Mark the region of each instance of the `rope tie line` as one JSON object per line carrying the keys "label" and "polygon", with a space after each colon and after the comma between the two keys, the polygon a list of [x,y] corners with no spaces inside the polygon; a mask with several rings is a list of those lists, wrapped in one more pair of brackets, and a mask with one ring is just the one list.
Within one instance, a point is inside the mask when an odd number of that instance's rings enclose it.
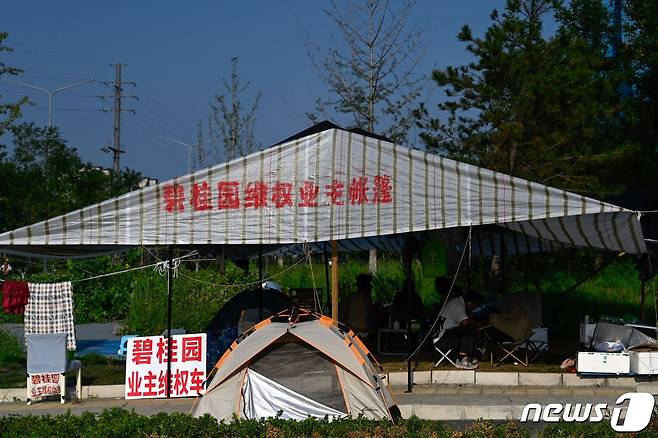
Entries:
{"label": "rope tie line", "polygon": [[[253,286],[261,284],[260,280],[250,282],[229,284],[221,284],[200,280],[189,276],[181,272],[180,271],[180,276],[184,277],[196,282],[207,285],[222,288],[240,287],[244,287]],[[287,268],[276,274],[263,278],[263,282],[269,281],[279,277],[286,273],[300,264],[306,262],[306,258],[302,256],[302,258]]]}
{"label": "rope tie line", "polygon": [[178,277],[178,269],[181,263],[181,258],[177,258],[172,260],[172,266],[169,265],[169,260],[159,261],[161,262],[156,263],[154,267],[154,271],[158,273],[161,276],[165,276],[171,268],[173,271],[173,277],[176,278]]}
{"label": "rope tie line", "polygon": [[453,277],[451,285],[441,308],[437,314],[437,316],[432,325],[428,331],[426,335],[418,345],[414,352],[409,355],[403,362],[407,362],[411,360],[418,352],[427,340],[432,334],[440,318],[441,313],[444,309],[449,299],[454,287],[463,262],[465,255],[468,249],[470,252],[472,233],[472,225],[469,225],[468,235],[463,249],[460,258],[457,268]]}
{"label": "rope tie line", "polygon": [[317,290],[312,263],[312,258],[311,256],[313,252],[313,248],[309,245],[307,241],[304,241],[303,246],[303,250],[305,254],[305,259],[308,263],[311,274],[312,283],[313,287],[314,307],[314,311],[317,313],[322,313],[320,307],[320,302]]}

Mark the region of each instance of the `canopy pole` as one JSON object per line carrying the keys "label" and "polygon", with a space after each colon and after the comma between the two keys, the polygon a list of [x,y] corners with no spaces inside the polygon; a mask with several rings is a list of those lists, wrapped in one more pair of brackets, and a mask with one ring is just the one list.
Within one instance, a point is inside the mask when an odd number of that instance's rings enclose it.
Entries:
{"label": "canopy pole", "polygon": [[167,291],[168,295],[167,300],[167,367],[166,393],[166,397],[170,399],[171,391],[170,385],[171,381],[171,358],[172,338],[171,334],[172,330],[172,306],[173,284],[173,268],[174,248],[172,244],[169,247],[168,267],[167,274]]}
{"label": "canopy pole", "polygon": [[[408,301],[407,304],[407,340],[409,357],[413,351],[411,331],[411,325],[413,313],[413,301],[412,294],[414,293],[413,289],[412,256],[413,249],[412,248],[411,235],[407,234],[405,241],[405,245],[403,251],[403,258],[405,278],[405,284]],[[407,393],[411,393],[413,388],[413,372],[410,358],[407,362]]]}
{"label": "canopy pole", "polygon": [[332,240],[331,243],[332,247],[331,270],[331,316],[334,321],[338,322],[338,301],[339,293],[338,270],[338,246],[336,240]]}
{"label": "canopy pole", "polygon": [[501,239],[500,238],[501,243],[500,266],[501,291],[501,295],[506,295],[506,277],[505,279],[506,267],[505,259],[506,253],[506,249],[504,237],[502,232],[500,233]]}
{"label": "canopy pole", "polygon": [[262,244],[259,244],[258,249],[258,258],[259,280],[259,322],[263,320],[264,313],[263,308],[263,303],[264,299],[263,294],[263,263]]}
{"label": "canopy pole", "polygon": [[[468,251],[467,269],[466,272],[466,289],[469,293],[471,290],[471,271],[472,255],[471,240],[469,237],[468,242],[468,246],[469,244]],[[469,232],[470,234],[470,230],[469,228]]]}
{"label": "canopy pole", "polygon": [[642,278],[641,280],[641,292],[640,313],[640,319],[641,321],[645,321],[645,311],[646,291],[646,283]]}
{"label": "canopy pole", "polygon": [[[326,296],[325,294],[323,298],[327,297],[330,292],[331,285],[330,282],[329,265],[328,260],[327,249],[327,245],[325,241],[323,244],[323,259],[324,263],[325,281],[325,290]],[[325,306],[325,312],[327,308]],[[325,304],[326,306],[326,301]]]}

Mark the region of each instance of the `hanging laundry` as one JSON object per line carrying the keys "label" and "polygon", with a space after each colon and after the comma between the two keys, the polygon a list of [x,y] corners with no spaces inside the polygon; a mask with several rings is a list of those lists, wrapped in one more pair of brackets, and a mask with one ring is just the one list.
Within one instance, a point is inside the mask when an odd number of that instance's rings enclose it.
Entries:
{"label": "hanging laundry", "polygon": [[5,280],[2,287],[2,307],[6,313],[15,314],[23,314],[28,303],[29,294],[28,283],[21,281]]}
{"label": "hanging laundry", "polygon": [[72,288],[71,282],[63,282],[61,283],[28,283],[30,297],[25,310],[24,325],[25,333],[67,333],[67,350],[76,350],[75,328],[74,324]]}

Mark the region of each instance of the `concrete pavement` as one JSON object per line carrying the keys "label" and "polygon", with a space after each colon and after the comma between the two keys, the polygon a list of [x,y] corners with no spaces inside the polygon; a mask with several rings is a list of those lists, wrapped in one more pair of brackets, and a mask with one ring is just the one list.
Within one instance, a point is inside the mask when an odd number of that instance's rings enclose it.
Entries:
{"label": "concrete pavement", "polygon": [[[423,419],[451,421],[458,420],[476,420],[482,418],[493,420],[519,419],[525,405],[529,403],[537,403],[544,405],[551,403],[604,403],[613,404],[617,397],[626,392],[634,392],[637,388],[576,388],[554,387],[501,387],[477,386],[471,387],[447,385],[417,385],[412,394],[405,393],[403,387],[393,387],[393,392],[404,417],[415,415]],[[30,407],[23,402],[14,402],[0,403],[0,416],[15,414],[24,415],[60,415],[70,410],[74,415],[84,412],[98,413],[107,408],[117,407],[147,415],[151,415],[161,412],[173,412],[190,413],[195,399],[147,400],[125,400],[121,398],[91,398],[62,405],[57,401],[34,402]]]}

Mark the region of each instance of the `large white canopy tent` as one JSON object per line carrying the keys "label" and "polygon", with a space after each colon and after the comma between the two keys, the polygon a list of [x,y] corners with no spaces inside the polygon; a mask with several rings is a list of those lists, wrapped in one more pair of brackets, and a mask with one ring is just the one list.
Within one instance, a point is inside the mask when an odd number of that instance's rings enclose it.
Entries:
{"label": "large white canopy tent", "polygon": [[[522,235],[529,253],[531,245],[540,249],[573,246],[637,254],[646,252],[639,213],[587,197],[394,144],[383,138],[352,131],[324,122],[265,150],[104,201],[67,214],[0,234],[0,252],[25,256],[59,258],[89,257],[135,247],[169,247],[171,260],[174,248],[213,248],[221,245],[242,253],[259,254],[276,251],[299,251],[302,245],[325,249],[331,241],[336,268],[338,249],[401,248],[404,234],[463,227],[498,226]],[[332,271],[332,318],[337,319],[337,273]],[[171,327],[172,270],[169,269],[168,331]]]}
{"label": "large white canopy tent", "polygon": [[119,196],[58,217],[0,234],[0,251],[18,255],[45,257],[86,257],[138,246],[265,245],[269,248],[295,244],[337,241],[350,241],[371,245],[374,237],[451,228],[494,224],[548,242],[620,252],[643,253],[646,249],[638,213],[594,199],[394,144],[385,140],[359,134],[328,124],[326,129],[291,140],[250,155]]}

